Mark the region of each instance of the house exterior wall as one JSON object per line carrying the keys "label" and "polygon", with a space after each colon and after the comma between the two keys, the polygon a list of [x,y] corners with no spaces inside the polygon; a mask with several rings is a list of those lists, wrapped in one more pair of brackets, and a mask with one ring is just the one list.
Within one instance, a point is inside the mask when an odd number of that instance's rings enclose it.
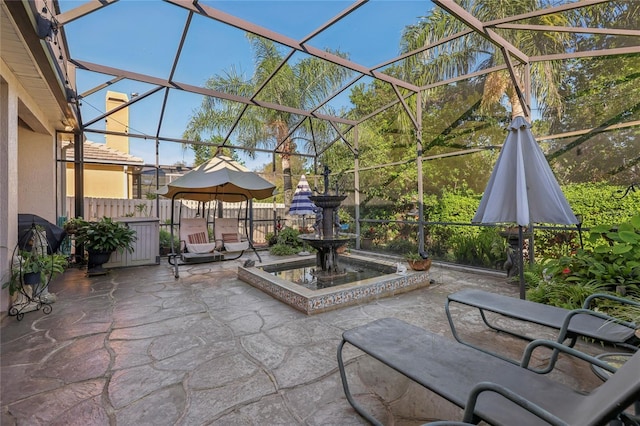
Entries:
{"label": "house exterior wall", "polygon": [[[17,239],[18,214],[25,212],[33,213],[55,223],[56,219],[56,191],[55,130],[48,122],[44,113],[4,62],[0,58],[0,283],[8,282],[11,271],[11,262]],[[8,312],[10,299],[7,289],[0,289],[0,312]],[[38,133],[18,124],[23,113],[23,122],[28,122]]]}
{"label": "house exterior wall", "polygon": [[[127,107],[115,112],[107,117],[105,126],[107,131],[122,133],[128,133],[129,119],[129,108]],[[127,136],[111,135],[107,134],[105,137],[105,141],[107,146],[122,152],[129,154],[129,139]],[[129,101],[126,94],[112,91],[108,91],[106,97],[106,111],[109,111]]]}
{"label": "house exterior wall", "polygon": [[[130,198],[131,187],[130,174],[125,173],[127,166],[117,165],[85,164],[84,169],[84,197],[112,198]],[[66,194],[69,196],[75,196],[74,179],[74,165],[67,163]]]}
{"label": "house exterior wall", "polygon": [[55,161],[56,155],[55,151],[56,147],[52,136],[36,133],[19,126],[18,133],[18,213],[29,213],[38,215],[55,224],[57,219],[56,204],[56,166]]}
{"label": "house exterior wall", "polygon": [[[18,212],[17,201],[17,181],[18,177],[17,168],[17,148],[18,100],[15,87],[7,82],[2,74],[0,78],[0,283],[8,282],[11,271],[11,259],[13,252],[13,248],[17,242],[17,216]],[[8,312],[9,304],[9,295],[7,289],[1,289],[0,294],[0,312]]]}

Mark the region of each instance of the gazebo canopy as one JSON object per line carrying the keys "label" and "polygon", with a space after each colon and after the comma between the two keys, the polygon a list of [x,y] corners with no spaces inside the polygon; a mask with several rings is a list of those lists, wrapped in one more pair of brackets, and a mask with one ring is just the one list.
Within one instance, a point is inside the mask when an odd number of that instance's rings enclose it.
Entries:
{"label": "gazebo canopy", "polygon": [[169,198],[186,199],[206,202],[216,200],[231,202],[242,202],[253,199],[264,199],[272,196],[275,189],[273,184],[226,156],[218,155],[170,183],[159,191],[160,195]]}

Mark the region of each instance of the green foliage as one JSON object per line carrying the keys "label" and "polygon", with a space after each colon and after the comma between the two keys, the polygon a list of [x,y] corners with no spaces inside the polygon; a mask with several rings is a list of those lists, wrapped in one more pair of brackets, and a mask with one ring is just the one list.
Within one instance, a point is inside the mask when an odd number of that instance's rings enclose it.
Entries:
{"label": "green foliage", "polygon": [[[564,256],[557,259],[550,259],[542,263],[529,282],[530,288],[526,296],[531,300],[572,309],[579,308],[588,295],[599,292],[613,292],[625,294],[631,297],[640,295],[640,215],[636,215],[629,221],[612,228],[605,225],[594,227],[589,238],[594,247],[593,249],[580,249],[574,256]],[[605,302],[598,302],[598,307],[602,309],[607,307],[618,310],[616,316],[629,315],[632,308],[614,306]]]}
{"label": "green foliage", "polygon": [[527,292],[527,299],[532,301],[560,307],[567,309],[577,309],[581,307],[587,297],[595,293],[605,292],[604,286],[595,283],[589,284],[584,283],[571,285],[559,285],[551,282],[541,281],[535,286],[530,288]]}
{"label": "green foliage", "polygon": [[498,228],[481,228],[478,232],[473,235],[461,232],[454,234],[449,240],[452,252],[456,261],[463,264],[493,268],[499,263],[504,261],[506,250],[506,240],[499,233]]}
{"label": "green foliage", "polygon": [[569,256],[576,252],[580,247],[578,235],[578,231],[563,231],[541,230],[536,230],[534,238],[535,244],[535,255],[539,258],[556,258],[562,256]]}
{"label": "green foliage", "polygon": [[133,253],[133,244],[137,239],[135,231],[123,223],[114,221],[111,218],[105,217],[96,222],[85,222],[78,227],[76,234],[76,242],[83,244],[85,249],[89,251],[104,252],[110,252],[117,251],[121,253],[125,250]]}
{"label": "green foliage", "polygon": [[276,244],[272,245],[269,250],[271,254],[280,256],[296,254],[303,249],[303,242],[297,236],[301,234],[298,230],[288,227],[284,227],[278,234]]}
{"label": "green foliage", "polygon": [[302,246],[302,241],[297,237],[301,234],[299,231],[293,228],[289,227],[284,227],[279,233],[276,241],[280,244],[284,244],[292,246]]}
{"label": "green foliage", "polygon": [[[469,224],[480,202],[481,195],[463,186],[456,190],[443,190],[440,197],[428,196],[425,201],[425,217],[429,223],[425,228],[425,246],[432,257],[457,262],[493,268],[505,260],[506,243],[503,238],[494,236],[499,230],[492,231],[483,231],[483,227],[449,225],[448,223]],[[590,246],[588,227],[602,221],[609,224],[611,217],[626,221],[632,212],[640,210],[640,198],[635,194],[630,194],[621,200],[621,187],[600,184],[567,185],[564,190],[571,205],[577,213],[582,212],[585,221],[582,232],[586,247]],[[536,229],[535,236],[535,252],[537,259],[552,257],[568,256],[576,252],[579,246],[578,230],[561,231]],[[387,250],[395,253],[400,252],[394,246],[397,240],[403,239],[417,243],[417,225],[390,222],[383,225],[362,223],[362,236],[377,236],[377,245],[384,244]],[[362,208],[363,218],[382,220],[404,220],[411,204],[401,205],[388,203]],[[601,207],[595,200],[604,199]],[[591,207],[587,211],[586,204]]]}
{"label": "green foliage", "polygon": [[630,192],[623,197],[626,190],[625,186],[612,185],[604,183],[580,183],[574,184],[563,185],[562,189],[565,196],[575,214],[583,216],[583,227],[588,229],[593,226],[607,224],[611,225],[627,221],[635,214],[640,211],[640,191]]}
{"label": "green foliage", "polygon": [[275,256],[284,256],[293,255],[299,252],[301,250],[298,248],[292,247],[284,244],[278,243],[274,244],[276,245],[271,246],[269,250],[270,254],[274,255]]}
{"label": "green foliage", "polygon": [[375,239],[383,238],[384,232],[383,226],[376,224],[369,224],[364,226],[361,232],[361,236],[364,238]]}
{"label": "green foliage", "polygon": [[48,245],[44,228],[37,224],[29,236],[28,242],[17,254],[13,259],[13,263],[11,266],[11,273],[9,281],[2,284],[2,288],[8,288],[12,296],[24,283],[24,274],[38,274],[40,283],[46,282],[54,276],[63,272],[68,264],[67,258],[59,253],[47,254]]}
{"label": "green foliage", "polygon": [[341,209],[338,209],[338,217],[341,224],[351,224],[354,222],[354,218],[343,208],[339,208]]}
{"label": "green foliage", "polygon": [[387,250],[393,253],[404,255],[414,254],[418,255],[418,247],[417,243],[416,243],[404,238],[397,238],[388,242],[387,246]]}
{"label": "green foliage", "polygon": [[149,216],[148,207],[146,203],[140,203],[135,205],[135,210],[139,213],[144,216]]}
{"label": "green foliage", "polygon": [[63,255],[56,253],[50,255],[46,254],[40,254],[35,248],[32,251],[20,250],[13,266],[11,276],[8,282],[3,283],[2,288],[8,288],[11,296],[19,289],[22,284],[24,275],[30,273],[38,273],[40,276],[40,282],[46,282],[48,279],[64,272],[68,264],[67,258]]}
{"label": "green foliage", "polygon": [[[292,191],[291,153],[296,151],[297,144],[305,144],[307,150],[316,149],[317,145],[333,139],[334,129],[324,120],[309,121],[301,123],[296,114],[267,108],[250,108],[245,111],[240,104],[220,98],[206,97],[191,117],[183,136],[194,141],[219,141],[231,125],[235,126],[234,139],[239,145],[249,149],[260,147],[271,149],[278,145],[280,154],[280,165],[283,176],[283,194],[287,204]],[[314,57],[307,57],[293,63],[284,61],[286,59],[275,42],[247,32],[247,38],[252,50],[255,63],[254,74],[247,78],[240,70],[233,67],[211,77],[206,83],[207,89],[248,97],[254,96],[259,87],[265,99],[272,99],[280,104],[300,108],[317,103],[317,99],[325,99],[337,90],[350,76],[350,70]],[[199,161],[212,153],[196,151]],[[268,76],[271,80],[267,86],[262,86]],[[236,123],[237,116],[242,113],[244,118]],[[344,53],[333,51],[335,55],[346,57]],[[282,135],[287,135],[286,140],[282,140]]]}
{"label": "green foliage", "polygon": [[[171,233],[165,229],[160,229],[159,232],[159,246],[162,248],[170,248],[171,246]],[[179,248],[179,238],[176,234],[173,238],[174,243],[173,247],[177,248],[178,246]]]}
{"label": "green foliage", "polygon": [[[602,128],[622,122],[631,122],[640,118],[640,110],[637,100],[640,96],[640,55],[622,55],[613,57],[585,58],[569,62],[570,66],[565,67],[560,91],[566,103],[565,113],[561,120],[549,116],[552,125],[549,134],[556,134],[580,128]],[[569,140],[560,140],[550,143],[548,157],[561,180],[567,182],[604,181],[611,183],[627,185],[631,182],[637,181],[637,173],[634,169],[638,162],[639,142],[639,127],[630,126],[604,132],[590,132]],[[639,28],[640,18],[636,6],[625,13],[621,7],[622,16],[611,17],[607,20],[629,28]],[[607,47],[614,43],[619,47],[618,41],[598,37],[590,40],[588,48],[596,50]]]}
{"label": "green foliage", "polygon": [[410,251],[405,254],[405,259],[409,261],[418,261],[423,260],[422,256],[416,251]]}
{"label": "green foliage", "polygon": [[86,223],[86,221],[81,217],[77,217],[79,218],[70,218],[64,223],[63,227],[67,233],[71,234],[75,234],[76,230],[77,232],[78,227]]}
{"label": "green foliage", "polygon": [[277,244],[277,235],[273,232],[267,232],[265,236],[265,238],[269,246],[273,246],[273,245]]}

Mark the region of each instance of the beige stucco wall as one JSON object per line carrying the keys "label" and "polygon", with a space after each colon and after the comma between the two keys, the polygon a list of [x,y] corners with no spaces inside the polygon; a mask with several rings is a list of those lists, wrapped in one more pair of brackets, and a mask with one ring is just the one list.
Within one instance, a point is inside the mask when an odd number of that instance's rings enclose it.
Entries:
{"label": "beige stucco wall", "polygon": [[[107,131],[123,133],[128,133],[129,119],[129,108],[127,107],[115,112],[107,117],[105,125]],[[127,136],[111,135],[105,135],[106,145],[121,152],[129,154],[129,139]],[[129,101],[126,94],[112,91],[108,91],[106,95],[106,111],[109,111]]]}
{"label": "beige stucco wall", "polygon": [[55,224],[57,219],[56,208],[56,184],[55,145],[52,136],[35,133],[27,129],[20,127],[18,133],[18,199],[19,213],[29,213],[38,215]]}
{"label": "beige stucco wall", "polygon": [[[33,213],[55,223],[57,217],[56,208],[56,181],[55,130],[37,103],[28,93],[4,62],[0,58],[0,283],[7,282],[11,269],[11,260],[17,240],[18,213]],[[7,289],[2,289],[0,293],[0,311],[4,312],[8,311],[10,301]],[[29,115],[24,119],[38,129],[38,133],[19,125],[19,109]]]}
{"label": "beige stucco wall", "polygon": [[[112,198],[130,198],[131,186],[130,182],[130,177],[125,171],[126,166],[110,165],[85,164],[84,173],[84,197]],[[74,170],[73,165],[67,164],[67,172],[66,187],[68,196],[75,196],[74,179]]]}
{"label": "beige stucco wall", "polygon": [[[4,74],[0,79],[0,284],[8,281],[11,272],[10,265],[13,249],[17,241],[17,132],[17,111],[18,100],[15,88],[4,80]],[[9,298],[7,289],[1,289],[0,294],[0,312],[7,312],[9,305]]]}

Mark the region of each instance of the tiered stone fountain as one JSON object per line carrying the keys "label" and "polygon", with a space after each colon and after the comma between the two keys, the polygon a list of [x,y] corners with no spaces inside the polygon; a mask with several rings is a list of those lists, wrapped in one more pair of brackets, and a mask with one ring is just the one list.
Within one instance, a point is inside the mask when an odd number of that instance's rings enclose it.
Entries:
{"label": "tiered stone fountain", "polygon": [[324,174],[324,194],[309,197],[318,208],[322,209],[322,220],[317,224],[315,234],[303,234],[298,237],[317,250],[316,259],[316,265],[318,269],[314,271],[314,275],[319,282],[328,281],[338,276],[346,275],[346,270],[339,265],[339,257],[337,249],[347,244],[354,237],[339,234],[339,222],[335,219],[337,210],[342,202],[346,197],[345,195],[339,195],[337,189],[335,195],[328,194],[330,169],[325,165]]}
{"label": "tiered stone fountain", "polygon": [[[396,262],[364,256],[352,253],[347,256],[340,256],[337,250],[356,236],[352,235],[340,235],[339,230],[339,223],[335,218],[337,209],[347,196],[328,193],[330,170],[325,166],[324,177],[324,194],[310,197],[316,206],[323,209],[322,220],[317,221],[316,233],[303,235],[299,237],[317,250],[315,261],[311,256],[292,258],[238,267],[238,278],[267,293],[290,306],[308,314],[313,314],[360,303],[409,291],[429,285],[428,272],[401,271]],[[281,278],[278,274],[284,271],[301,270],[307,268],[312,270],[313,279],[312,288],[308,288],[300,283]],[[351,278],[355,271],[368,273],[352,280]]]}

